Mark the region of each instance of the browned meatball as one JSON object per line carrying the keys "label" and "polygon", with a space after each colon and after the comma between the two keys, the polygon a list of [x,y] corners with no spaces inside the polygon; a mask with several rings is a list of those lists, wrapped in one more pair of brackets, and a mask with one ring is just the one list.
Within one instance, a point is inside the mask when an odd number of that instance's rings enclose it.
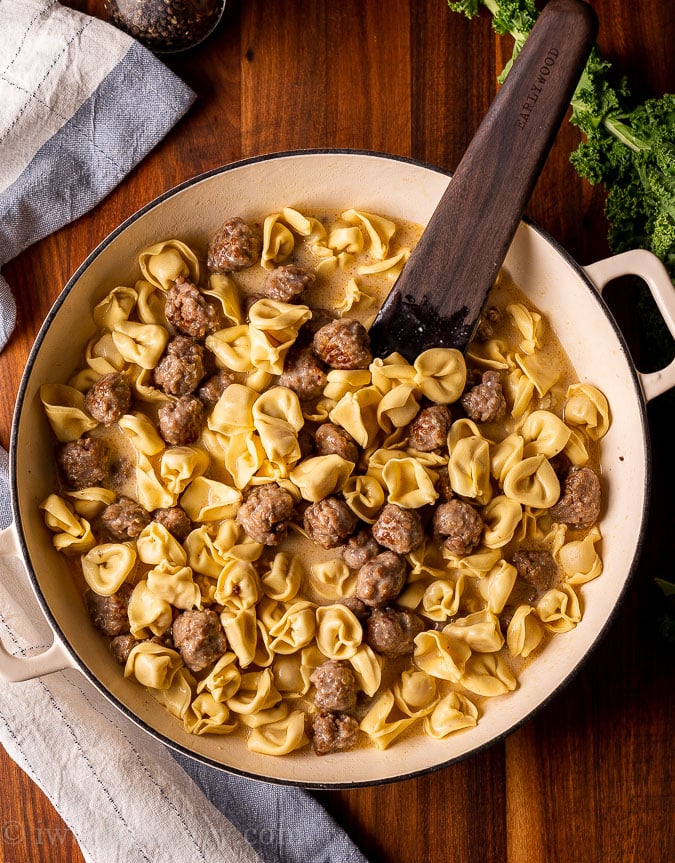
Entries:
{"label": "browned meatball", "polygon": [[454,491],[452,488],[450,477],[446,467],[446,469],[440,469],[438,479],[435,484],[434,487],[439,496],[440,502],[451,500],[454,496]]}
{"label": "browned meatball", "polygon": [[152,514],[153,520],[164,526],[180,543],[183,543],[191,531],[193,526],[191,521],[184,509],[178,505],[170,508],[157,509]]}
{"label": "browned meatball", "polygon": [[194,391],[204,376],[204,350],[200,344],[185,336],[177,336],[168,343],[164,354],[154,371],[154,383],[167,394],[179,396],[186,395]]}
{"label": "browned meatball", "polygon": [[514,553],[512,561],[520,577],[540,591],[545,591],[552,587],[557,578],[558,570],[554,559],[550,552],[545,550],[521,550]]}
{"label": "browned meatball", "polygon": [[317,755],[323,755],[334,752],[343,751],[352,747],[358,738],[359,725],[357,720],[345,713],[325,712],[320,712],[313,718],[312,725],[313,746]]}
{"label": "browned meatball", "polygon": [[101,523],[105,533],[114,540],[125,542],[137,538],[143,529],[149,524],[151,519],[149,513],[137,502],[122,495],[118,500],[105,508],[101,514]]}
{"label": "browned meatball", "polygon": [[466,377],[464,389],[464,392],[469,391],[472,387],[477,386],[482,382],[482,376],[483,374],[480,369],[470,367],[466,369]]}
{"label": "browned meatball", "polygon": [[403,588],[407,575],[405,563],[402,557],[390,551],[385,551],[366,563],[358,572],[355,591],[357,597],[367,605],[373,608],[382,608],[395,600]]}
{"label": "browned meatball", "polygon": [[356,678],[350,666],[335,660],[326,660],[311,673],[310,680],[316,687],[314,701],[317,707],[322,710],[341,711],[348,711],[354,708],[356,704]]}
{"label": "browned meatball", "polygon": [[175,401],[170,402],[161,406],[158,411],[159,431],[164,440],[171,445],[187,445],[195,442],[200,437],[203,415],[203,403],[197,398],[190,395],[183,395]]}
{"label": "browned meatball", "polygon": [[102,596],[89,589],[85,595],[85,603],[92,623],[107,636],[116,636],[129,632],[128,605],[133,588],[130,584],[124,583],[117,592],[109,596]]}
{"label": "browned meatball", "polygon": [[273,300],[289,303],[297,299],[305,290],[313,285],[316,279],[315,274],[308,269],[292,264],[279,266],[268,273],[263,284],[262,293],[267,297]]}
{"label": "browned meatball", "polygon": [[314,334],[325,325],[330,323],[336,319],[336,314],[333,310],[322,307],[312,307],[312,317],[302,325],[300,332],[300,337],[310,336],[313,338]]}
{"label": "browned meatball", "polygon": [[250,267],[258,260],[262,246],[261,238],[239,216],[226,220],[217,233],[210,241],[207,254],[207,266],[210,271],[226,273]]}
{"label": "browned meatball", "polygon": [[105,485],[109,475],[110,461],[110,452],[102,440],[95,438],[79,438],[78,440],[66,443],[59,447],[57,454],[57,462],[65,482],[69,486],[75,489],[81,489],[94,486]]}
{"label": "browned meatball", "polygon": [[425,625],[419,616],[406,609],[388,608],[386,609],[375,609],[365,623],[364,640],[372,649],[392,659],[413,653],[414,648],[414,638],[425,629]]}
{"label": "browned meatball", "polygon": [[234,382],[234,376],[224,370],[220,370],[206,378],[198,390],[198,396],[207,408],[212,407],[216,404],[229,385]]}
{"label": "browned meatball", "polygon": [[410,426],[410,446],[416,450],[423,452],[429,452],[447,445],[447,436],[452,421],[450,412],[445,405],[433,405],[421,410]]}
{"label": "browned meatball", "polygon": [[342,558],[351,569],[359,569],[380,553],[381,549],[373,537],[371,530],[365,528],[358,531],[354,536],[350,537],[347,543],[341,549]]}
{"label": "browned meatball", "polygon": [[314,439],[313,435],[307,426],[303,426],[298,433],[297,437],[302,459],[307,458],[314,454]]}
{"label": "browned meatball", "polygon": [[216,307],[203,296],[195,284],[180,275],[169,289],[166,296],[165,315],[169,323],[182,333],[195,339],[202,339],[208,334],[217,330],[220,325],[220,315]]}
{"label": "browned meatball", "polygon": [[227,641],[218,615],[211,609],[183,611],[174,621],[172,627],[173,640],[175,647],[180,653],[186,665],[190,671],[199,672],[203,670],[222,656],[227,648]]}
{"label": "browned meatball", "polygon": [[563,451],[549,458],[549,461],[554,471],[560,482],[563,482],[571,468],[572,464],[567,454]]}
{"label": "browned meatball", "polygon": [[495,329],[501,320],[502,315],[498,308],[494,307],[489,307],[484,310],[480,317],[475,335],[477,341],[482,343],[487,341],[494,336]]}
{"label": "browned meatball", "polygon": [[493,422],[502,418],[506,409],[506,405],[499,373],[495,371],[486,371],[482,376],[481,383],[474,386],[460,398],[460,402],[468,417],[477,422]]}
{"label": "browned meatball", "polygon": [[130,634],[122,634],[112,638],[110,645],[111,651],[116,661],[121,665],[125,665],[132,650],[139,642],[135,637]]}
{"label": "browned meatball", "polygon": [[329,496],[310,505],[305,511],[303,520],[304,528],[310,539],[322,547],[328,549],[343,544],[353,532],[357,521],[356,517],[345,503],[335,496]]}
{"label": "browned meatball", "polygon": [[557,503],[551,508],[550,513],[553,519],[577,529],[586,529],[593,525],[599,518],[601,506],[601,493],[600,480],[593,470],[587,467],[571,468],[564,481],[562,493]]}
{"label": "browned meatball", "polygon": [[341,597],[336,603],[345,607],[354,614],[355,617],[361,622],[367,618],[370,612],[370,608],[361,600],[355,596]]}
{"label": "browned meatball", "polygon": [[102,376],[87,392],[85,396],[85,408],[94,419],[108,427],[129,411],[131,404],[131,391],[127,377],[123,373],[113,372]]}
{"label": "browned meatball", "polygon": [[367,368],[372,360],[368,333],[358,320],[346,318],[342,318],[333,321],[320,328],[314,335],[313,344],[314,351],[324,362],[332,368],[349,370]]}
{"label": "browned meatball", "polygon": [[285,359],[283,372],[278,381],[278,385],[286,387],[295,391],[299,399],[305,401],[320,398],[327,383],[326,375],[322,365],[310,348],[293,348],[288,353]]}
{"label": "browned meatball", "polygon": [[383,547],[399,554],[406,554],[420,546],[424,538],[424,533],[420,515],[414,510],[405,509],[395,504],[386,504],[372,528],[373,537]]}
{"label": "browned meatball", "polygon": [[338,455],[347,460],[356,463],[359,458],[359,448],[355,441],[347,431],[332,423],[323,423],[317,429],[315,433],[315,452],[320,456],[334,454]]}
{"label": "browned meatball", "polygon": [[441,537],[445,537],[444,544],[449,551],[456,555],[468,555],[480,542],[484,526],[481,515],[472,505],[460,500],[454,499],[438,506],[434,512],[433,525],[434,532]]}
{"label": "browned meatball", "polygon": [[276,546],[285,538],[289,521],[293,516],[294,502],[290,493],[274,482],[270,482],[252,488],[247,494],[245,499],[236,516],[236,521],[244,530],[250,538],[256,542],[269,546]]}

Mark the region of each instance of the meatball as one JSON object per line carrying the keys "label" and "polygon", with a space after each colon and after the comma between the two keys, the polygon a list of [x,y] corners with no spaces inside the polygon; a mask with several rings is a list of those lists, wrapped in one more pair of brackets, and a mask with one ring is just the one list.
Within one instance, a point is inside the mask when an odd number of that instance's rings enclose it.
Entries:
{"label": "meatball", "polygon": [[350,537],[346,545],[343,546],[341,550],[342,557],[349,568],[354,569],[359,569],[380,553],[381,549],[373,537],[370,530],[365,528],[358,531],[354,536]]}
{"label": "meatball", "polygon": [[218,615],[211,609],[183,611],[174,621],[172,628],[173,640],[175,647],[180,653],[188,669],[193,672],[200,672],[213,663],[223,655],[227,648],[227,641]]}
{"label": "meatball", "polygon": [[286,387],[295,391],[299,399],[305,401],[320,398],[327,383],[327,379],[323,367],[310,348],[293,348],[287,354],[284,364],[284,370],[278,381],[278,385]]}
{"label": "meatball", "polygon": [[117,592],[109,596],[102,596],[91,590],[87,591],[84,598],[88,613],[94,626],[108,636],[116,636],[129,632],[128,605],[133,588],[130,584],[124,583]]}
{"label": "meatball", "polygon": [[102,376],[87,392],[85,396],[85,408],[93,418],[104,425],[108,426],[116,422],[125,414],[129,412],[131,404],[131,391],[127,377],[123,373],[113,372]]}
{"label": "meatball", "polygon": [[334,454],[338,455],[347,460],[356,463],[359,458],[359,450],[358,446],[350,434],[339,426],[329,423],[323,423],[317,429],[315,433],[315,452],[320,456]]}
{"label": "meatball", "polygon": [[273,300],[289,303],[297,299],[305,289],[311,287],[317,278],[313,272],[297,265],[290,264],[280,266],[270,271],[265,278],[262,289],[263,295]]}
{"label": "meatball", "polygon": [[497,326],[501,320],[502,315],[498,308],[494,307],[489,307],[483,311],[480,317],[475,334],[475,339],[479,342],[484,343],[493,337]]}
{"label": "meatball", "polygon": [[199,399],[191,395],[183,395],[175,401],[170,402],[161,406],[158,411],[158,421],[160,434],[165,441],[172,445],[187,445],[195,442],[200,436],[203,416],[203,404]]}
{"label": "meatball", "polygon": [[228,273],[250,267],[258,260],[262,246],[262,242],[259,236],[240,217],[234,217],[225,221],[217,233],[210,241],[207,253],[207,268],[214,272]]}
{"label": "meatball", "polygon": [[444,538],[444,545],[453,554],[460,556],[469,554],[480,542],[484,526],[482,518],[478,511],[468,503],[457,499],[453,499],[440,505],[434,511],[433,524],[434,533]]}
{"label": "meatball", "polygon": [[252,488],[248,493],[236,516],[236,520],[250,538],[256,542],[269,546],[277,546],[285,537],[288,524],[293,515],[294,507],[294,502],[290,493],[274,482],[269,482]]}
{"label": "meatball", "polygon": [[151,521],[149,513],[137,502],[127,497],[121,496],[118,500],[105,508],[101,515],[101,523],[105,533],[114,540],[125,542],[137,538],[140,533]]}
{"label": "meatball", "polygon": [[66,443],[59,447],[57,454],[57,462],[65,482],[70,487],[76,489],[83,489],[88,487],[104,485],[108,479],[110,463],[110,453],[104,442],[100,439],[84,437],[74,441]]}
{"label": "meatball", "polygon": [[205,373],[204,364],[204,349],[191,339],[185,336],[177,336],[168,343],[165,353],[154,370],[154,383],[167,394],[181,396],[191,393],[196,389]]}
{"label": "meatball", "polygon": [[347,505],[341,500],[334,496],[329,496],[310,505],[305,511],[303,521],[305,530],[311,540],[324,548],[329,549],[343,544],[354,531],[357,519]]}
{"label": "meatball", "polygon": [[419,616],[407,609],[387,608],[374,610],[365,624],[364,640],[372,649],[392,659],[413,653],[414,648],[414,638],[425,629],[425,625]]}
{"label": "meatball", "polygon": [[354,614],[355,617],[361,622],[367,618],[371,609],[361,600],[354,596],[349,596],[347,597],[342,597],[335,603],[345,607]]}
{"label": "meatball", "polygon": [[234,382],[234,376],[224,370],[220,370],[206,378],[199,388],[197,394],[200,399],[207,408],[213,407],[218,401],[229,385]]}
{"label": "meatball", "polygon": [[405,583],[407,572],[403,558],[391,551],[385,551],[366,563],[358,572],[355,591],[356,597],[369,606],[375,608],[381,608],[391,603],[399,595]]}
{"label": "meatball", "polygon": [[562,493],[557,503],[551,508],[550,513],[553,519],[577,529],[586,529],[595,523],[599,518],[601,505],[601,493],[600,480],[593,470],[587,467],[571,468],[564,481]]}
{"label": "meatball", "polygon": [[450,477],[447,469],[441,469],[439,472],[439,476],[434,486],[435,489],[438,494],[441,501],[450,501],[454,496],[454,491],[452,488]]}
{"label": "meatball", "polygon": [[313,346],[315,353],[331,368],[348,370],[367,368],[372,360],[368,333],[358,320],[346,318],[342,318],[333,321],[320,328],[314,335]]}
{"label": "meatball", "polygon": [[481,382],[473,387],[460,398],[460,402],[468,417],[477,422],[493,422],[502,418],[506,409],[506,405],[499,373],[495,371],[486,371],[482,376]]}
{"label": "meatball", "polygon": [[202,339],[208,334],[217,330],[220,325],[220,316],[217,308],[206,300],[195,284],[180,275],[169,289],[166,296],[165,315],[169,323],[182,333],[195,339]]}
{"label": "meatball", "polygon": [[351,666],[335,660],[326,660],[311,673],[310,680],[316,687],[314,701],[317,707],[322,710],[339,711],[348,711],[354,708],[356,704],[356,678]]}
{"label": "meatball", "polygon": [[552,587],[556,580],[558,572],[557,566],[553,557],[549,551],[541,550],[522,550],[514,553],[512,561],[520,577],[529,584],[533,585],[537,591],[545,591]]}
{"label": "meatball", "polygon": [[572,466],[572,462],[564,451],[549,458],[549,462],[560,482],[562,483],[570,470]]}
{"label": "meatball", "polygon": [[302,325],[299,336],[301,338],[308,336],[312,338],[316,332],[324,326],[336,320],[336,313],[330,309],[322,307],[312,307],[312,317]]}
{"label": "meatball", "polygon": [[421,410],[410,426],[410,446],[421,452],[429,452],[447,445],[447,436],[452,421],[450,412],[445,405],[433,405]]}
{"label": "meatball", "polygon": [[314,438],[311,432],[305,425],[299,431],[297,437],[302,459],[308,458],[314,454]]}
{"label": "meatball", "polygon": [[314,718],[312,722],[312,732],[314,749],[317,755],[323,755],[334,752],[343,751],[352,747],[357,740],[359,728],[358,720],[344,713],[320,712]]}
{"label": "meatball", "polygon": [[398,554],[406,554],[420,546],[424,539],[424,533],[420,515],[414,510],[405,509],[395,504],[386,504],[372,528],[373,537],[382,546]]}
{"label": "meatball", "polygon": [[114,658],[120,665],[125,665],[132,650],[139,642],[132,634],[122,634],[112,638],[110,644],[110,648]]}
{"label": "meatball", "polygon": [[170,508],[157,509],[152,514],[152,519],[165,527],[167,531],[173,535],[180,543],[183,543],[191,531],[193,526],[191,521],[184,509],[178,505]]}

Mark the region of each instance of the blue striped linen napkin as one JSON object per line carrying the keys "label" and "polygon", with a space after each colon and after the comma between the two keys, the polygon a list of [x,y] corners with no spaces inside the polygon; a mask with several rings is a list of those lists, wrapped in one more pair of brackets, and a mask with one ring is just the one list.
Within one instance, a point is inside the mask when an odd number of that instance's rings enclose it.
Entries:
{"label": "blue striped linen napkin", "polygon": [[[73,832],[87,862],[140,861],[247,863],[365,863],[365,858],[318,802],[306,791],[238,777],[174,754],[118,712],[77,671],[69,670],[24,683],[0,683],[0,744],[45,792]],[[0,0],[0,266],[36,241],[85,213],[113,189],[189,108],[195,95],[145,48],[106,23],[65,8],[52,0]],[[43,651],[52,640],[8,528],[0,533],[0,639],[8,653],[26,656]],[[8,285],[0,275],[0,351],[15,327],[15,305]],[[11,523],[7,453],[0,448],[0,529]],[[9,834],[17,839],[40,825],[14,824]]]}

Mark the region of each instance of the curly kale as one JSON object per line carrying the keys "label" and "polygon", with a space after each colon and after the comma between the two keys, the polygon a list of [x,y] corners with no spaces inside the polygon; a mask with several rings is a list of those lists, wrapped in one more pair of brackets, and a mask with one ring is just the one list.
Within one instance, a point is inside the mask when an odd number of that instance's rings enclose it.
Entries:
{"label": "curly kale", "polygon": [[[602,183],[607,193],[605,212],[610,226],[608,240],[613,251],[618,252],[637,247],[648,248],[663,261],[671,276],[675,281],[675,95],[668,94],[634,106],[625,79],[614,80],[611,64],[594,48],[573,96],[571,122],[579,127],[585,138],[571,156],[571,161],[579,175],[592,184]],[[448,3],[450,8],[471,18],[484,6],[493,16],[492,24],[497,34],[511,34],[515,41],[513,55],[500,75],[502,81],[521,49],[539,13],[533,0],[462,0]]]}

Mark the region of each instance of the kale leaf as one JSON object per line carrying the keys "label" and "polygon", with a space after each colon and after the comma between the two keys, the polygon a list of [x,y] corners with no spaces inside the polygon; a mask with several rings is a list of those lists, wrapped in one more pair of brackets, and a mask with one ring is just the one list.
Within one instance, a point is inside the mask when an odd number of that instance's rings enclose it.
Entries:
{"label": "kale leaf", "polygon": [[[663,261],[671,277],[675,282],[675,94],[668,94],[634,105],[625,79],[615,80],[611,64],[594,47],[572,99],[571,122],[582,131],[584,138],[571,156],[571,161],[579,175],[592,184],[602,183],[607,193],[605,211],[610,227],[608,238],[611,250],[618,252],[640,247],[649,249]],[[493,16],[492,25],[497,33],[511,35],[514,39],[513,55],[499,77],[502,82],[522,47],[539,13],[533,0],[449,0],[449,8],[473,18],[483,5]]]}

